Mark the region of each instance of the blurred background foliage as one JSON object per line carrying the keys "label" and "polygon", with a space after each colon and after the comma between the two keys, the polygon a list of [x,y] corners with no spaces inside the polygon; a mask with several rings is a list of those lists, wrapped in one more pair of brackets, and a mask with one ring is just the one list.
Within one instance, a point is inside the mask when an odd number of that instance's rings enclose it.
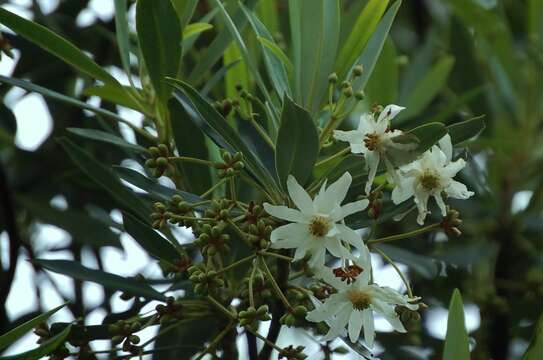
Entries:
{"label": "blurred background foliage", "polygon": [[[464,223],[461,237],[448,239],[442,234],[424,235],[387,246],[389,256],[408,266],[412,286],[429,306],[447,306],[453,288],[460,288],[465,302],[475,304],[480,312],[480,326],[470,333],[473,359],[518,359],[525,352],[543,308],[543,239],[543,157],[543,85],[543,0],[407,0],[402,3],[375,69],[365,89],[366,98],[360,109],[376,104],[396,103],[408,108],[394,126],[410,128],[431,121],[439,121],[450,124],[484,114],[487,128],[477,140],[466,142],[465,153],[471,161],[461,180],[477,193],[471,200],[452,204],[461,212]],[[80,261],[83,256],[93,256],[99,268],[103,268],[103,246],[120,247],[118,226],[109,215],[118,205],[112,197],[87,179],[67,156],[57,139],[69,135],[67,128],[73,127],[105,130],[125,136],[129,130],[68,104],[44,98],[54,124],[50,135],[35,151],[28,151],[15,146],[16,120],[10,106],[0,103],[0,232],[5,232],[1,244],[2,273],[0,279],[0,334],[48,309],[39,309],[15,318],[9,316],[6,299],[17,283],[13,281],[17,265],[27,259],[41,258],[43,254],[69,251],[74,260]],[[214,53],[212,47],[226,26],[207,1],[199,1],[192,21],[209,22],[214,27],[201,32],[183,58],[181,77],[216,101],[236,96],[236,84],[257,92],[254,82],[234,45],[228,46],[224,52]],[[123,68],[115,40],[115,18],[78,26],[75,19],[90,5],[88,0],[59,1],[53,12],[43,14],[39,1],[0,1],[2,5],[22,7],[38,22],[60,34],[88,53],[104,68]],[[19,36],[3,31],[4,50],[10,44],[20,55],[10,76],[27,79],[41,86],[88,101],[93,93],[80,91],[93,83],[61,61]],[[424,358],[421,351],[408,354],[400,347],[407,345],[432,349],[434,356],[441,353],[443,343],[427,331],[425,313],[421,325],[406,336],[389,333],[380,334],[378,340],[386,350],[383,359]],[[292,40],[288,22],[287,0],[249,1],[285,52]],[[121,152],[113,145],[77,138],[78,143],[104,163],[117,165],[134,155]],[[69,245],[50,248],[35,243],[37,224],[52,224],[71,234]],[[341,0],[341,23],[340,44],[344,44],[366,0]],[[72,291],[58,290],[71,303],[67,306],[74,318],[83,318],[94,309],[86,304],[81,281],[75,280]],[[263,64],[258,41],[247,26],[243,32],[250,52]],[[409,230],[401,228],[401,223],[391,221],[380,228],[383,236]],[[106,290],[102,303],[95,306],[110,312],[112,292]],[[38,265],[32,265],[39,281],[52,281]],[[65,199],[65,211],[51,205],[51,200],[60,195]],[[100,101],[100,107],[117,113],[119,108],[112,102]],[[4,97],[13,87],[3,83],[0,87],[0,96]],[[199,336],[185,333],[185,342]],[[147,147],[146,140],[136,136],[137,142]],[[35,286],[36,296],[40,298],[40,286]],[[33,121],[30,116],[17,121]],[[180,340],[165,338],[164,342]],[[101,236],[89,236],[90,231]]]}

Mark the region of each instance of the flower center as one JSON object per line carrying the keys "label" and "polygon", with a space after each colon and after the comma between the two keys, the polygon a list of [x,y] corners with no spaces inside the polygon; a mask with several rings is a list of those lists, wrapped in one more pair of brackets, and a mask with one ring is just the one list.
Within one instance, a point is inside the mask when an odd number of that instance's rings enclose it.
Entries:
{"label": "flower center", "polygon": [[352,290],[347,293],[347,297],[348,299],[352,304],[354,309],[360,311],[366,309],[370,306],[371,302],[371,298],[370,295],[362,291],[358,290]]}
{"label": "flower center", "polygon": [[309,224],[309,232],[316,237],[322,237],[326,235],[329,231],[331,227],[329,221],[325,217],[319,216],[314,216]]}
{"label": "flower center", "polygon": [[363,141],[365,145],[368,150],[373,151],[378,147],[380,140],[380,138],[378,134],[374,132],[370,134],[366,134],[364,139],[363,140]]}
{"label": "flower center", "polygon": [[348,285],[349,284],[353,282],[359,274],[363,272],[362,268],[356,265],[351,265],[344,268],[336,268],[332,271],[336,277],[341,278],[341,281],[346,281]]}
{"label": "flower center", "polygon": [[431,172],[426,171],[419,179],[421,184],[425,190],[430,191],[435,189],[439,187],[439,180],[440,180],[439,176],[432,172]]}

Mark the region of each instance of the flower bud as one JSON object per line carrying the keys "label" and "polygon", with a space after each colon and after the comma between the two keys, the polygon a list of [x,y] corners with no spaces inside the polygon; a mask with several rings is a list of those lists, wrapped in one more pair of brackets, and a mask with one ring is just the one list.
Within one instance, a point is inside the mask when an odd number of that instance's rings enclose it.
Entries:
{"label": "flower bud", "polygon": [[338,82],[338,75],[334,72],[335,73],[331,73],[328,77],[328,82],[332,84],[334,84]]}

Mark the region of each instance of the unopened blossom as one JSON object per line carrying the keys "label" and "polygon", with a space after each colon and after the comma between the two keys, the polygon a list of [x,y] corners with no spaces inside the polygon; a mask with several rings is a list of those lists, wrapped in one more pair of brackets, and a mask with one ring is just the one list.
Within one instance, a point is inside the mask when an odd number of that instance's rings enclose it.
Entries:
{"label": "unopened blossom", "polygon": [[271,233],[270,239],[274,248],[296,248],[294,259],[298,260],[310,254],[309,266],[322,265],[325,261],[326,249],[334,256],[341,258],[347,258],[352,257],[349,250],[349,246],[354,246],[361,249],[363,245],[361,237],[353,230],[344,224],[344,218],[356,212],[364,210],[369,203],[366,199],[342,205],[352,181],[351,176],[347,171],[342,177],[328,187],[324,183],[318,193],[313,200],[303,187],[299,185],[293,176],[288,176],[287,187],[291,200],[298,209],[290,208],[286,206],[276,206],[265,203],[264,208],[270,215],[283,220],[289,221],[290,223],[279,227]]}
{"label": "unopened blossom", "polygon": [[392,193],[392,200],[396,205],[414,196],[418,211],[417,222],[422,225],[428,212],[428,201],[431,196],[434,197],[443,217],[447,215],[447,209],[444,201],[442,195],[458,199],[466,199],[472,196],[474,192],[468,190],[465,185],[453,179],[458,172],[465,167],[466,163],[462,158],[452,162],[452,143],[449,135],[447,134],[439,141],[439,145],[434,145],[431,149],[427,151],[417,160],[400,168],[399,173],[399,180]]}
{"label": "unopened blossom", "polygon": [[[384,317],[393,327],[397,332],[407,332],[396,310],[397,305],[412,310],[417,310],[419,305],[414,303],[421,298],[410,298],[388,287],[383,287],[371,282],[371,263],[368,251],[361,252],[361,257],[355,261],[355,264],[344,270],[353,276],[350,281],[338,273],[338,269],[333,270],[329,268],[323,267],[316,272],[316,276],[331,286],[335,288],[337,292],[332,294],[322,302],[312,297],[315,309],[309,312],[306,319],[313,322],[325,321],[329,326],[329,330],[324,340],[330,340],[345,334],[345,327],[351,343],[357,341],[362,331],[366,343],[371,349],[375,338],[374,315],[376,313]],[[353,271],[352,267],[356,267],[359,271]]]}
{"label": "unopened blossom", "polygon": [[366,194],[369,194],[379,166],[380,162],[384,161],[388,171],[391,176],[395,177],[395,172],[392,164],[385,156],[387,149],[391,148],[408,150],[412,147],[407,144],[403,144],[395,143],[392,139],[402,134],[402,130],[390,130],[390,121],[400,112],[406,108],[400,106],[391,104],[386,106],[376,119],[374,113],[366,113],[361,116],[357,130],[347,131],[335,130],[333,135],[337,140],[349,142],[350,146],[351,152],[355,154],[363,154],[369,174],[365,189]]}

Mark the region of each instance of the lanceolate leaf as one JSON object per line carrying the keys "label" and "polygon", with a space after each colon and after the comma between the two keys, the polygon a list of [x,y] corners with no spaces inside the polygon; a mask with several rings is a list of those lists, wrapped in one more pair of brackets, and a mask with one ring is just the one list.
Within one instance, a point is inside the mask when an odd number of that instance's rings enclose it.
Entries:
{"label": "lanceolate leaf", "polygon": [[205,100],[199,95],[197,91],[188,84],[182,81],[171,81],[169,82],[179,90],[175,92],[175,97],[183,106],[194,122],[205,131],[208,136],[221,147],[225,148],[231,151],[237,151],[243,154],[245,164],[252,175],[267,188],[277,193],[279,189],[272,176],[262,163],[248,147],[234,130],[218,112]]}
{"label": "lanceolate leaf", "polygon": [[173,264],[179,257],[175,247],[167,240],[159,234],[147,224],[140,221],[128,213],[123,213],[123,224],[126,231],[151,255],[157,259],[166,261]]}
{"label": "lanceolate leaf", "polygon": [[469,341],[465,323],[464,310],[461,295],[458,289],[455,289],[453,293],[449,307],[449,312],[447,324],[447,330],[442,360],[470,360],[469,345]]}
{"label": "lanceolate leaf", "polygon": [[26,352],[11,356],[0,357],[0,360],[21,360],[40,359],[45,356],[50,354],[63,344],[70,333],[71,329],[71,325],[68,325],[63,331],[49,339],[42,344],[38,347],[32,350]]}
{"label": "lanceolate leaf", "polygon": [[364,89],[372,73],[376,63],[380,55],[395,17],[402,2],[398,0],[391,6],[382,18],[364,49],[361,56],[356,63],[362,65],[364,69],[362,75],[354,81],[353,87],[356,89]]}
{"label": "lanceolate leaf", "polygon": [[340,20],[339,2],[334,0],[299,0],[298,10],[290,19],[299,23],[292,31],[299,30],[299,44],[294,42],[294,51],[295,81],[296,85],[295,100],[313,114],[319,109],[322,99],[328,86],[327,77],[333,72],[339,40]]}
{"label": "lanceolate leaf", "polygon": [[112,76],[78,48],[70,42],[41,25],[25,19],[0,7],[0,23],[6,26],[18,34],[52,54],[58,57],[80,71],[98,80],[108,83],[119,84]]}
{"label": "lanceolate leaf", "polygon": [[318,133],[310,114],[304,109],[297,105],[289,98],[285,96],[281,118],[281,122],[278,135],[275,158],[275,163],[278,177],[282,185],[285,186],[288,176],[293,175],[302,186],[310,179],[314,165],[318,155],[319,147],[319,142]]}
{"label": "lanceolate leaf", "polygon": [[147,152],[147,149],[139,145],[128,143],[127,141],[120,137],[104,131],[94,129],[76,128],[67,128],[67,131],[84,138],[91,139],[97,141],[108,143],[131,151],[139,153],[143,153]]}
{"label": "lanceolate leaf", "polygon": [[0,350],[5,348],[12,344],[28,332],[30,331],[38,325],[44,322],[51,316],[66,305],[66,303],[55,308],[32,319],[19,326],[0,336]]}
{"label": "lanceolate leaf", "polygon": [[114,174],[110,168],[102,164],[94,157],[68,139],[64,138],[59,141],[70,157],[80,169],[99,185],[109,192],[112,197],[121,205],[126,209],[136,214],[142,219],[147,220],[150,212],[149,206],[139,198],[138,198],[134,192],[122,185],[118,177]]}
{"label": "lanceolate leaf", "polygon": [[127,17],[127,0],[115,0],[115,26],[117,42],[123,67],[128,76],[130,76],[130,52],[129,33]]}
{"label": "lanceolate leaf", "polygon": [[338,56],[335,67],[340,79],[343,79],[356,62],[377,26],[379,21],[386,10],[389,0],[370,0],[362,10],[357,20],[341,50]]}
{"label": "lanceolate leaf", "polygon": [[171,87],[164,82],[165,77],[176,77],[180,64],[182,35],[180,22],[170,1],[142,0],[137,1],[136,20],[136,24],[140,48],[149,77],[158,96],[165,102],[171,93]]}
{"label": "lanceolate leaf", "polygon": [[101,86],[92,86],[84,89],[82,93],[87,96],[95,95],[106,101],[142,112],[146,111],[144,110],[140,104],[135,101],[129,94],[129,92],[134,91],[139,91],[127,86],[118,86],[106,84]]}
{"label": "lanceolate leaf", "polygon": [[448,133],[450,134],[452,143],[454,144],[458,144],[473,138],[479,135],[485,128],[484,115],[483,115],[454,124],[447,127]]}
{"label": "lanceolate leaf", "polygon": [[404,137],[410,138],[412,135],[415,142],[407,141],[413,145],[413,149],[390,149],[387,153],[395,165],[400,166],[409,162],[414,161],[417,157],[437,143],[443,136],[447,134],[447,128],[442,123],[428,123],[410,130],[405,133],[405,135],[400,135],[399,138]]}
{"label": "lanceolate leaf", "polygon": [[75,261],[65,260],[52,260],[38,259],[33,261],[48,270],[65,275],[80,280],[94,282],[114,291],[122,291],[133,295],[140,296],[150,299],[164,301],[166,297],[149,286],[139,282],[134,279],[123,277],[110,273],[88,268]]}

